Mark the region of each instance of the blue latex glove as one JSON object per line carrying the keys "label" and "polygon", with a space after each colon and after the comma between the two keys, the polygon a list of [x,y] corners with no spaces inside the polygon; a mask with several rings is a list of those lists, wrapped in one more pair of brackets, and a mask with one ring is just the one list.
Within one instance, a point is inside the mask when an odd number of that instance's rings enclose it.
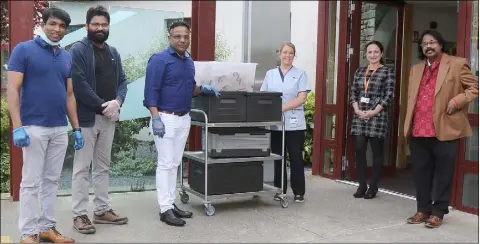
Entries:
{"label": "blue latex glove", "polygon": [[163,137],[165,133],[165,127],[163,122],[162,121],[160,116],[158,115],[152,118],[152,128],[153,134],[160,137],[160,138],[164,138]]}
{"label": "blue latex glove", "polygon": [[12,131],[13,137],[13,142],[15,146],[20,147],[25,147],[29,146],[30,142],[30,139],[23,127],[18,127],[20,128],[17,128]]}
{"label": "blue latex glove", "polygon": [[217,90],[216,88],[210,85],[201,85],[200,88],[201,93],[206,94],[211,94],[217,96],[215,97],[219,97],[221,95]]}
{"label": "blue latex glove", "polygon": [[82,134],[80,130],[75,130],[77,131],[73,131],[72,136],[75,142],[74,146],[74,150],[79,150],[83,148],[84,146],[85,141]]}

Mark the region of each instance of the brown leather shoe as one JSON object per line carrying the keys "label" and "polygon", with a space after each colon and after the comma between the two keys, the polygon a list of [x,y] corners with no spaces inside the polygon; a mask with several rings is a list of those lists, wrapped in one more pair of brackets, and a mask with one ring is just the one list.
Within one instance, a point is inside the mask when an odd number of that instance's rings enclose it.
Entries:
{"label": "brown leather shoe", "polygon": [[56,243],[73,243],[75,242],[74,239],[66,237],[62,235],[57,231],[55,227],[52,227],[49,231],[45,232],[40,232],[39,236],[42,241],[46,241]]}
{"label": "brown leather shoe", "polygon": [[87,215],[81,215],[83,216],[78,216],[73,219],[73,225],[74,229],[83,234],[93,234],[96,232],[96,228],[95,227],[91,222]]}
{"label": "brown leather shoe", "polygon": [[442,219],[437,216],[433,215],[432,214],[426,222],[425,221],[425,226],[428,228],[438,228],[440,227],[442,223]]}
{"label": "brown leather shoe", "polygon": [[426,214],[421,212],[417,212],[415,215],[407,219],[407,222],[410,224],[420,224],[425,222],[429,217],[430,216]]}
{"label": "brown leather shoe", "polygon": [[40,241],[38,237],[38,235],[31,235],[27,237],[24,237],[26,238],[20,240],[20,242],[21,244],[24,243],[40,243]]}
{"label": "brown leather shoe", "polygon": [[117,214],[112,210],[109,210],[107,211],[101,215],[98,215],[94,214],[94,216],[93,223],[98,224],[109,224],[122,225],[127,223],[128,222],[128,218],[126,217],[122,217]]}

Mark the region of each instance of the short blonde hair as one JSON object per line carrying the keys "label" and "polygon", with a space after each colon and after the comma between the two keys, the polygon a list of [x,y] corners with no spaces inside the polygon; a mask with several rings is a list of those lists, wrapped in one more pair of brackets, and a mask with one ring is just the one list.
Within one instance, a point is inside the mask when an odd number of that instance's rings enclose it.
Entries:
{"label": "short blonde hair", "polygon": [[278,50],[279,54],[280,54],[285,46],[287,46],[293,49],[294,55],[296,55],[296,49],[294,44],[288,41],[284,42],[282,42],[280,48]]}

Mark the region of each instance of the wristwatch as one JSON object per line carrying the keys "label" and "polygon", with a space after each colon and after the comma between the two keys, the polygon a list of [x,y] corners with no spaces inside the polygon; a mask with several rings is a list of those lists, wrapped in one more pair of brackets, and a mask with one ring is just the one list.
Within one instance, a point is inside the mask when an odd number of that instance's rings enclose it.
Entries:
{"label": "wristwatch", "polygon": [[77,131],[81,132],[81,128],[76,128],[71,131],[73,132]]}

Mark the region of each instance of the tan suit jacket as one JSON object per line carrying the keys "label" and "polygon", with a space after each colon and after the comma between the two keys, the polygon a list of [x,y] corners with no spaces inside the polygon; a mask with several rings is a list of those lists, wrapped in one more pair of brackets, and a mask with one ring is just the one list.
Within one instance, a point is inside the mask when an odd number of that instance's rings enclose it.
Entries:
{"label": "tan suit jacket", "polygon": [[[436,83],[434,103],[433,108],[433,119],[437,140],[444,141],[452,140],[472,135],[472,130],[469,123],[467,115],[467,105],[476,98],[478,97],[478,82],[476,78],[470,70],[469,64],[465,58],[458,57],[442,54]],[[407,109],[404,127],[404,136],[408,137],[411,133],[416,102],[420,84],[426,61],[423,61],[411,67],[409,79]],[[450,115],[446,114],[448,103],[452,98],[456,102],[458,110]]]}

